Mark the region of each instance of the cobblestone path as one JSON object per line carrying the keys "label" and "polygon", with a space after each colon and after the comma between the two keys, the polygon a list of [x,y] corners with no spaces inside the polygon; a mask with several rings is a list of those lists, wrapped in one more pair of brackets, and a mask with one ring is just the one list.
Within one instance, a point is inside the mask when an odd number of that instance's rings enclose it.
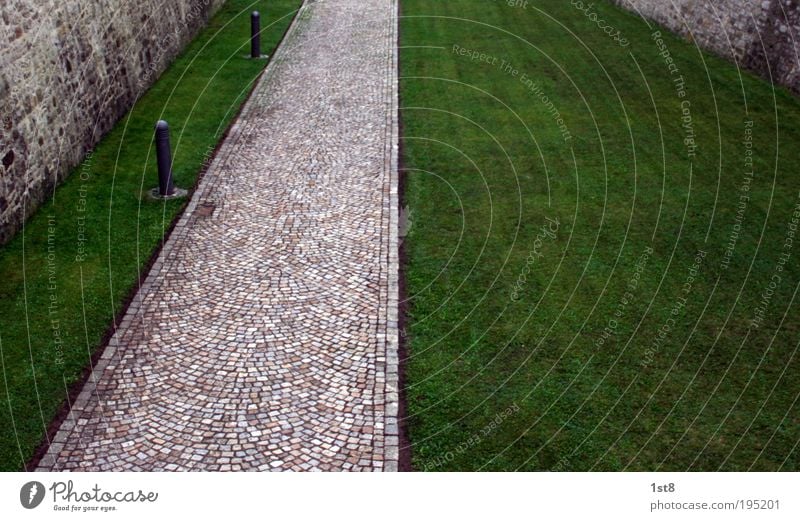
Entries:
{"label": "cobblestone path", "polygon": [[397,417],[397,96],[397,0],[328,0],[306,3],[214,161],[83,390],[40,464],[40,470],[396,470],[398,456]]}

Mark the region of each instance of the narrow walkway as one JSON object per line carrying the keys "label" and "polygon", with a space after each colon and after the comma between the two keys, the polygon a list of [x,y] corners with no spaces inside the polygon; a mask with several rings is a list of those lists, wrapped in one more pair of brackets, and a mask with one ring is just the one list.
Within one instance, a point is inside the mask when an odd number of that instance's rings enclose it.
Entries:
{"label": "narrow walkway", "polygon": [[44,470],[397,470],[397,391],[397,0],[327,0],[307,3],[210,168],[90,378],[39,466]]}

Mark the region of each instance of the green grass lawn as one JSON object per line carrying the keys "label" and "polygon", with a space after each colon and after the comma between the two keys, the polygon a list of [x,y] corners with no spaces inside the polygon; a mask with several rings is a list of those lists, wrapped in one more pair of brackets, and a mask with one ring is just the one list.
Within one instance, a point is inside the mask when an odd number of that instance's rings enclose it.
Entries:
{"label": "green grass lawn", "polygon": [[300,0],[227,1],[202,32],[75,171],[11,242],[0,251],[0,357],[4,379],[0,388],[0,471],[23,469],[71,386],[80,376],[126,298],[142,275],[142,268],[183,206],[185,201],[155,202],[144,197],[144,192],[157,185],[154,153],[151,147],[154,122],[164,118],[171,124],[175,183],[182,187],[192,187],[200,170],[251,89],[267,60],[249,60],[250,11],[261,11],[262,52],[271,54],[300,5]]}
{"label": "green grass lawn", "polygon": [[[631,44],[623,46],[567,1],[545,0],[514,8],[504,1],[451,0],[446,2],[403,0],[401,24],[401,94],[405,196],[412,225],[405,241],[409,323],[407,372],[408,424],[416,470],[797,470],[800,466],[798,291],[800,247],[793,238],[800,185],[800,103],[790,95],[679,38],[603,1],[593,9]],[[652,35],[663,32],[663,46]]]}

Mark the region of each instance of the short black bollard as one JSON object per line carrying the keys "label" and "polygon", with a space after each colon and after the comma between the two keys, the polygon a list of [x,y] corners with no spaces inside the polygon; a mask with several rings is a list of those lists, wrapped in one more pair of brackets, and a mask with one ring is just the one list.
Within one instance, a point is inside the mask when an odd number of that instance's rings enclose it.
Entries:
{"label": "short black bollard", "polygon": [[175,195],[175,188],[172,177],[172,165],[169,134],[169,128],[167,122],[163,120],[159,120],[155,127],[155,140],[157,159],[159,183],[158,194],[161,197],[169,197]]}
{"label": "short black bollard", "polygon": [[251,15],[251,58],[261,58],[260,35],[260,13],[257,11],[253,11]]}

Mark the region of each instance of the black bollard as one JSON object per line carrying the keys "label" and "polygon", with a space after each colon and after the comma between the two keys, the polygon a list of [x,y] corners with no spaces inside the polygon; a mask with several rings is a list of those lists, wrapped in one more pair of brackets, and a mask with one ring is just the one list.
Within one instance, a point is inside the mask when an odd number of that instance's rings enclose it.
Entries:
{"label": "black bollard", "polygon": [[172,164],[171,155],[169,133],[169,128],[167,122],[163,120],[159,120],[155,127],[155,140],[157,159],[159,183],[158,195],[162,197],[168,197],[175,194],[175,188],[172,177],[171,162]]}
{"label": "black bollard", "polygon": [[251,58],[261,58],[260,37],[260,13],[257,11],[253,11],[251,15]]}

